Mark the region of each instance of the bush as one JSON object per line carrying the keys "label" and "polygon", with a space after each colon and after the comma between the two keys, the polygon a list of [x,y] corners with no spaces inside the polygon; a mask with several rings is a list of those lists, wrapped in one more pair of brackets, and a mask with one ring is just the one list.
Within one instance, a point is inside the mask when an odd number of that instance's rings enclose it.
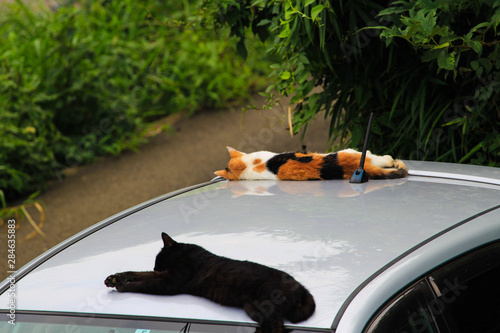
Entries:
{"label": "bush", "polygon": [[150,0],[138,2],[130,0],[80,1],[81,6],[62,6],[55,13],[36,7],[31,7],[18,0],[12,4],[1,3],[0,18],[0,152],[0,186],[9,201],[43,187],[47,179],[55,178],[62,169],[90,162],[100,155],[117,154],[124,149],[136,147],[143,139],[140,134],[146,123],[162,116],[183,110],[191,113],[202,108],[219,108],[237,100],[248,98],[251,91],[259,81],[259,69],[248,65],[257,63],[253,58],[246,63],[234,54],[227,39],[221,39],[217,32],[199,29],[195,16],[199,8],[199,1],[170,1]]}
{"label": "bush", "polygon": [[238,50],[244,48],[245,29],[249,28],[262,39],[270,41],[270,52],[281,56],[281,61],[271,66],[274,83],[267,90],[270,96],[274,88],[280,95],[291,95],[296,106],[293,117],[294,133],[307,126],[308,122],[319,113],[332,116],[331,125],[332,140],[340,139],[340,145],[361,148],[369,113],[375,114],[370,145],[371,151],[413,159],[471,163],[500,166],[500,42],[499,38],[500,1],[490,0],[445,1],[403,0],[393,2],[364,0],[346,1],[285,0],[221,1],[206,0],[205,4],[211,14],[221,24],[230,26],[232,34],[239,37]]}

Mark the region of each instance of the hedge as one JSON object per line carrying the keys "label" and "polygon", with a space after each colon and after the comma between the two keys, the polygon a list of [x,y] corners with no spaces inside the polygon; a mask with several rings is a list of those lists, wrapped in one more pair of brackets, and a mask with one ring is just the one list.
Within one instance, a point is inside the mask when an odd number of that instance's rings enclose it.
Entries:
{"label": "hedge", "polygon": [[144,139],[142,133],[147,123],[169,114],[182,111],[193,112],[197,110],[224,107],[239,100],[245,100],[262,81],[258,57],[249,58],[246,62],[236,55],[225,35],[213,30],[202,29],[198,22],[199,1],[165,1],[155,0],[139,1],[127,0],[81,1],[79,6],[69,5],[58,8],[55,12],[17,0],[14,4],[0,3],[0,188],[8,202],[44,188],[48,180],[60,177],[63,169],[88,163],[103,155],[120,153],[123,149],[135,149]]}
{"label": "hedge", "polygon": [[348,1],[286,0],[205,0],[206,12],[222,26],[229,26],[233,35],[239,37],[237,48],[243,56],[247,55],[245,48],[245,31],[250,30],[268,44],[269,52],[280,57],[279,61],[272,65],[274,82],[267,90],[268,97],[290,96],[296,105],[293,115],[293,127],[295,134],[307,128],[307,124],[318,115],[331,116],[330,132],[333,142],[340,142],[335,148],[349,147],[361,148],[369,113],[375,114],[370,145],[371,151],[381,154],[389,154],[408,159],[466,163],[500,166],[500,0],[409,0],[391,1],[362,0]]}

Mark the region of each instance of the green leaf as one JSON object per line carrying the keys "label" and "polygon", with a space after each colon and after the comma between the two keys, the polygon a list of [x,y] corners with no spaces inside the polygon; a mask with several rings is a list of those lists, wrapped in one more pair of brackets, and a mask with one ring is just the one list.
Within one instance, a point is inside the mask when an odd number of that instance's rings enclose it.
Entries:
{"label": "green leaf", "polygon": [[312,27],[313,23],[308,19],[307,19],[305,20],[304,21],[304,25],[306,32],[306,33],[308,37],[310,42],[312,43],[313,41],[313,36]]}
{"label": "green leaf", "polygon": [[314,7],[313,7],[311,11],[311,17],[313,20],[317,18],[317,17],[325,7],[324,5],[318,5]]}
{"label": "green leaf", "polygon": [[421,58],[423,62],[428,62],[437,59],[442,56],[444,50],[436,49],[432,49],[424,52]]}
{"label": "green leaf", "polygon": [[496,28],[497,30],[498,25],[500,25],[500,8],[498,8],[493,16],[492,15],[491,21],[495,30],[495,32],[497,32]]}
{"label": "green leaf", "polygon": [[437,58],[438,62],[438,66],[443,69],[450,70],[454,70],[456,69],[456,65],[455,52],[451,52],[451,53],[444,52],[444,54],[439,54],[441,55]]}
{"label": "green leaf", "polygon": [[290,28],[288,24],[280,31],[279,37],[282,38],[286,38],[290,36]]}
{"label": "green leaf", "polygon": [[287,80],[291,77],[291,73],[288,71],[284,71],[280,76],[281,79],[283,80]]}
{"label": "green leaf", "polygon": [[442,125],[443,127],[450,126],[456,124],[461,124],[465,121],[464,120],[463,118],[457,118]]}
{"label": "green leaf", "polygon": [[403,37],[403,34],[400,28],[393,26],[392,28],[382,31],[382,34],[381,32],[380,37],[382,37],[388,39],[395,37]]}
{"label": "green leaf", "polygon": [[383,10],[381,10],[377,16],[382,16],[395,14],[399,14],[407,11],[407,9],[400,7],[390,7]]}
{"label": "green leaf", "polygon": [[485,27],[489,27],[490,25],[490,23],[488,22],[483,22],[473,27],[470,31],[471,32],[475,32],[479,29]]}
{"label": "green leaf", "polygon": [[264,20],[260,20],[258,24],[255,26],[262,26],[272,23],[272,21],[268,19],[262,19]]}
{"label": "green leaf", "polygon": [[4,193],[1,189],[0,191],[0,203],[2,204],[1,208],[6,208],[7,206]]}
{"label": "green leaf", "polygon": [[304,4],[304,7],[306,7],[310,5],[316,1],[317,0],[306,0]]}
{"label": "green leaf", "polygon": [[438,45],[432,48],[433,50],[438,49],[445,48],[449,47],[450,43],[448,42],[446,42],[446,43]]}
{"label": "green leaf", "polygon": [[290,8],[290,10],[287,10],[285,13],[285,20],[288,20],[289,21],[293,19],[293,14],[294,16],[297,12]]}
{"label": "green leaf", "polygon": [[358,33],[364,30],[391,30],[388,27],[384,26],[368,26],[370,27],[365,27],[355,32]]}
{"label": "green leaf", "polygon": [[422,22],[418,22],[418,21],[410,24],[406,30],[405,28],[405,34],[406,38],[411,39],[418,30],[422,24]]}
{"label": "green leaf", "polygon": [[471,40],[473,41],[468,41],[466,42],[467,46],[470,46],[477,54],[481,55],[482,51],[482,44],[478,41]]}
{"label": "green leaf", "polygon": [[475,153],[480,149],[483,147],[483,142],[481,142],[478,144],[467,153],[458,163],[462,163],[467,160]]}

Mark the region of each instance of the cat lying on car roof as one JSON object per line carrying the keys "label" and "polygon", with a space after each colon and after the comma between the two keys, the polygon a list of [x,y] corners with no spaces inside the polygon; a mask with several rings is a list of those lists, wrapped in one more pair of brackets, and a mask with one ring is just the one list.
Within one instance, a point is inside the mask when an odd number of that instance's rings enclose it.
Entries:
{"label": "cat lying on car roof", "polygon": [[104,284],[108,287],[115,288],[119,292],[129,292],[162,295],[172,295],[187,294],[203,297],[223,305],[243,308],[250,318],[260,324],[255,333],[284,333],[284,318],[294,323],[306,320],[314,313],[316,305],[313,297],[307,289],[286,272],[249,261],[234,260],[216,255],[195,244],[178,243],[165,233],[162,233],[163,247],[155,259],[154,271],[138,272],[131,271],[113,274],[107,277]]}
{"label": "cat lying on car roof", "polygon": [[[231,158],[226,169],[214,172],[216,175],[230,180],[310,180],[349,179],[353,173],[360,165],[361,153],[351,149],[342,150],[334,153],[325,154],[292,152],[284,153],[276,153],[265,151],[260,151],[248,154],[240,152],[233,148],[227,147]],[[370,179],[387,179],[402,178],[407,175],[407,169],[403,162],[388,155],[382,156],[375,155],[368,151],[366,155],[364,169]]]}

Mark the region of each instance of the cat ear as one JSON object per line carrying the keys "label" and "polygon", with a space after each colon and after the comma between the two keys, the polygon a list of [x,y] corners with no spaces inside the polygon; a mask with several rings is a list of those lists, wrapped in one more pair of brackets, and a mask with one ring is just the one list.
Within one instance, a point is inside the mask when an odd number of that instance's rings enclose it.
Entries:
{"label": "cat ear", "polygon": [[177,244],[170,236],[163,232],[162,235],[162,239],[164,243],[164,247],[169,248]]}
{"label": "cat ear", "polygon": [[229,153],[231,158],[235,158],[240,157],[244,155],[244,153],[240,152],[235,149],[231,147],[228,146],[226,147]]}

